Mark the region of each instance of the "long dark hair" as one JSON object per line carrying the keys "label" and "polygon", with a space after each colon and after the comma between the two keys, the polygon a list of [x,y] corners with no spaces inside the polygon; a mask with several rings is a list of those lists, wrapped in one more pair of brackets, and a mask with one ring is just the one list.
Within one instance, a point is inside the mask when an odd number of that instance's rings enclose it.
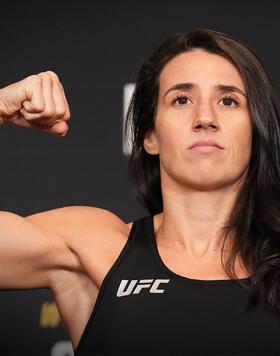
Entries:
{"label": "long dark hair", "polygon": [[267,310],[280,315],[280,181],[280,109],[279,102],[271,81],[261,61],[245,43],[233,37],[214,30],[203,28],[198,28],[189,32],[172,34],[165,38],[141,67],[136,81],[136,85],[128,111],[125,126],[125,136],[130,139],[131,153],[128,161],[129,179],[139,201],[152,214],[162,213],[163,209],[159,164],[159,155],[151,155],[146,152],[143,146],[144,135],[154,128],[159,88],[159,76],[165,65],[178,54],[200,48],[219,55],[230,61],[237,69],[243,79],[248,98],[249,109],[252,116],[252,150],[247,175],[239,191],[229,218],[224,227],[225,236],[222,251],[229,234],[234,231],[235,240],[225,266],[221,255],[223,268],[231,279],[237,280],[234,268],[236,257],[240,256],[245,267],[251,276],[249,287],[242,285],[250,291],[250,297],[247,307],[252,308],[262,301]]}

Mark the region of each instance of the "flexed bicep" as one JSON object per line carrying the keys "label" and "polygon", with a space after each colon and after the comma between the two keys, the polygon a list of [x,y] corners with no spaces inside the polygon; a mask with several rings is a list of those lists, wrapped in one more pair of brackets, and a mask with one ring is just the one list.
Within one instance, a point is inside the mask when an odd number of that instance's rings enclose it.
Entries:
{"label": "flexed bicep", "polygon": [[69,247],[61,235],[50,231],[35,224],[30,220],[13,213],[0,211],[0,289],[23,289],[46,288],[51,288],[53,276],[58,271],[62,269],[77,270],[81,267],[79,263],[79,259]]}

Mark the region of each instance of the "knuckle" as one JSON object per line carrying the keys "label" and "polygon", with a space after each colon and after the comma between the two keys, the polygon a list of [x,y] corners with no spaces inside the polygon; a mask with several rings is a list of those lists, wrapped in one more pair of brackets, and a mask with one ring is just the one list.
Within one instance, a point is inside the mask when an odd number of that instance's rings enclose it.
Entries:
{"label": "knuckle", "polygon": [[43,116],[48,118],[54,116],[54,110],[50,109],[46,109],[43,114]]}
{"label": "knuckle", "polygon": [[64,116],[64,120],[67,121],[69,120],[71,116],[70,112],[66,112],[66,114]]}
{"label": "knuckle", "polygon": [[32,82],[36,84],[40,84],[42,79],[39,74],[34,74],[30,76],[27,78],[31,81],[29,82]]}
{"label": "knuckle", "polygon": [[57,74],[54,72],[49,70],[45,72],[50,76],[50,77],[58,82],[59,82],[59,78]]}
{"label": "knuckle", "polygon": [[38,75],[36,74],[31,74],[33,75],[29,75],[26,79],[33,80],[36,78],[37,78]]}
{"label": "knuckle", "polygon": [[65,108],[61,107],[57,107],[59,108],[56,108],[56,115],[59,116],[64,116],[66,112]]}
{"label": "knuckle", "polygon": [[49,76],[46,72],[42,72],[38,75],[40,75],[42,79],[47,80],[45,79],[49,80]]}
{"label": "knuckle", "polygon": [[41,101],[39,102],[35,104],[34,103],[34,107],[37,111],[42,112],[44,111],[45,107],[45,105],[43,101]]}

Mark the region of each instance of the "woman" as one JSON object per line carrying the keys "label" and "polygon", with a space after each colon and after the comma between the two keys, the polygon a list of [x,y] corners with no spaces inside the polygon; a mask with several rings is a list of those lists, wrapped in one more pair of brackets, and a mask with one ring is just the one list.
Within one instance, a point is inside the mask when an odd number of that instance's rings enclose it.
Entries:
{"label": "woman", "polygon": [[[132,149],[129,164],[131,181],[134,185],[138,198],[151,214],[127,224],[107,210],[90,207],[66,207],[32,215],[24,218],[7,212],[1,212],[0,282],[1,288],[52,288],[61,317],[70,334],[76,355],[119,354],[251,354],[279,354],[279,225],[278,215],[279,207],[279,105],[269,78],[260,61],[247,46],[238,40],[216,31],[200,28],[186,33],[171,35],[163,41],[140,70],[127,118],[126,133],[131,127]],[[0,91],[0,113],[3,121],[50,131],[58,135],[66,135],[69,110],[59,79],[52,71],[33,76]]]}

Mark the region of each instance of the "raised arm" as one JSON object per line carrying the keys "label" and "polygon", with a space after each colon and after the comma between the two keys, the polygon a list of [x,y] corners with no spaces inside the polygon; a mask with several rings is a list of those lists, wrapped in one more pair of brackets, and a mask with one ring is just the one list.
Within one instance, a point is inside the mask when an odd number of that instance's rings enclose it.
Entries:
{"label": "raised arm", "polygon": [[[67,269],[81,269],[81,265],[78,257],[71,249],[62,235],[51,227],[51,221],[48,228],[40,226],[29,219],[17,215],[13,213],[0,211],[0,289],[9,289],[50,287],[52,274],[62,268]],[[10,124],[49,132],[58,136],[64,136],[68,128],[66,121],[70,119],[70,112],[63,88],[57,75],[52,70],[31,76],[0,89],[0,124]],[[48,224],[48,213],[44,219]]]}
{"label": "raised arm", "polygon": [[108,238],[108,235],[128,236],[128,226],[115,214],[105,209],[86,206],[70,206],[37,213],[29,216],[23,217],[7,212],[0,212],[0,289],[18,289],[49,288],[53,289],[60,276],[60,272],[66,270],[87,273],[87,261],[94,259],[94,253],[97,253],[100,239]]}
{"label": "raised arm", "polygon": [[[87,273],[93,258],[92,254],[110,247],[109,238],[107,244],[99,243],[109,236],[127,236],[129,228],[119,217],[105,209],[81,206],[74,206],[55,209],[34,214],[26,217],[22,217],[13,213],[0,211],[0,289],[21,289],[50,288],[55,290],[55,285],[60,280],[61,272],[66,270]],[[68,130],[67,121],[70,117],[69,109],[63,88],[56,74],[50,71],[27,77],[19,82],[0,89],[0,125],[10,123],[18,126],[50,132],[58,136],[64,136]]]}

